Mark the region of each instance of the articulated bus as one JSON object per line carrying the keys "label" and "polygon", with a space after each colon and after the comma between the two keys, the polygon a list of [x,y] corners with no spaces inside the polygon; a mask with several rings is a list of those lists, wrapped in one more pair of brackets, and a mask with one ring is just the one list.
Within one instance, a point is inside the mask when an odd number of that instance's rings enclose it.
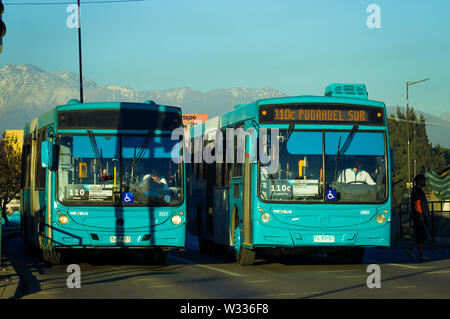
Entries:
{"label": "articulated bus", "polygon": [[36,251],[41,250],[45,261],[51,264],[60,264],[68,254],[78,253],[119,252],[141,253],[152,262],[165,263],[166,252],[170,249],[185,247],[186,220],[184,162],[172,160],[181,154],[175,152],[177,141],[170,140],[172,131],[182,126],[181,108],[158,105],[152,101],[141,103],[81,103],[75,99],[64,105],[58,106],[27,124],[24,133],[21,191],[22,234],[26,247]]}
{"label": "articulated bus", "polygon": [[[189,141],[191,146],[199,142],[204,148],[202,153],[223,154],[223,162],[207,160],[194,161],[196,152],[192,152],[191,164],[187,165],[188,209],[188,231],[198,237],[201,251],[222,253],[234,246],[236,258],[241,265],[254,264],[256,252],[273,253],[279,255],[306,252],[322,253],[335,263],[359,263],[363,261],[365,247],[390,247],[391,196],[390,181],[391,159],[385,105],[381,102],[369,100],[365,86],[361,84],[332,84],[326,88],[324,96],[298,96],[258,100],[250,104],[238,105],[233,110],[191,128]],[[270,167],[270,162],[262,159],[263,155],[273,160],[277,157],[276,166]],[[237,131],[241,127],[246,133],[239,139]],[[239,140],[241,138],[244,149],[239,153]],[[228,129],[234,129],[233,135],[227,135]],[[224,154],[231,149],[232,155]]]}

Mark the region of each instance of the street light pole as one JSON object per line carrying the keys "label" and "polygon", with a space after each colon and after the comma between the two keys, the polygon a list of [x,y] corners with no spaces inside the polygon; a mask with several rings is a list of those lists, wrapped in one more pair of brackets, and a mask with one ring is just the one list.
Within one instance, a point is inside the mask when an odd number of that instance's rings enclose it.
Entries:
{"label": "street light pole", "polygon": [[[407,134],[407,150],[408,172],[408,190],[409,198],[411,195],[411,177],[410,170],[411,172],[410,165],[410,146],[409,125],[409,86],[412,85],[429,80],[429,78],[427,78],[419,81],[411,82],[407,81],[406,84],[406,112]],[[416,167],[415,162],[416,164],[415,155],[415,125],[414,127],[414,175],[416,172]]]}
{"label": "street light pole", "polygon": [[410,162],[410,147],[409,128],[409,110],[408,91],[408,83],[410,82],[406,82],[406,122],[407,142],[407,157],[408,175],[408,179],[407,177],[408,185],[408,193],[410,199],[411,193],[411,185]]}
{"label": "street light pole", "polygon": [[78,8],[78,39],[79,63],[80,91],[80,102],[83,103],[83,91],[82,72],[82,59],[81,40],[81,12],[80,14],[81,9],[80,4],[80,0],[77,0]]}

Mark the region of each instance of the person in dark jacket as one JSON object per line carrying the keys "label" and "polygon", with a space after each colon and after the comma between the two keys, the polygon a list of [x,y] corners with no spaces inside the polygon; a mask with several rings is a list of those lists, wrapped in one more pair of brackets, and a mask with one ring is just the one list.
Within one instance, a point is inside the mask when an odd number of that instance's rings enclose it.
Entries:
{"label": "person in dark jacket", "polygon": [[412,190],[411,197],[411,202],[412,216],[415,234],[415,240],[410,247],[406,250],[407,254],[413,258],[416,258],[413,251],[416,245],[417,245],[419,252],[419,259],[423,261],[431,259],[424,255],[424,244],[426,240],[429,236],[427,229],[428,223],[428,205],[426,197],[423,189],[426,185],[426,178],[423,174],[419,174],[414,178],[415,185]]}

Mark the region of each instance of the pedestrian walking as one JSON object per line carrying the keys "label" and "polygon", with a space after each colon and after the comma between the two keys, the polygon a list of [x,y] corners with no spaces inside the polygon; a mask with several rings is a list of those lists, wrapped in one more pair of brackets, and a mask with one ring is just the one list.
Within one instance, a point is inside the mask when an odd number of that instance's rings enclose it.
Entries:
{"label": "pedestrian walking", "polygon": [[407,254],[413,258],[416,258],[413,251],[417,245],[419,252],[419,260],[423,261],[430,260],[429,257],[424,255],[424,244],[427,238],[429,238],[428,225],[428,205],[426,197],[423,189],[426,185],[426,177],[422,174],[418,174],[414,179],[415,185],[412,190],[411,197],[411,204],[412,216],[414,228],[415,236],[415,240],[410,247],[406,250]]}

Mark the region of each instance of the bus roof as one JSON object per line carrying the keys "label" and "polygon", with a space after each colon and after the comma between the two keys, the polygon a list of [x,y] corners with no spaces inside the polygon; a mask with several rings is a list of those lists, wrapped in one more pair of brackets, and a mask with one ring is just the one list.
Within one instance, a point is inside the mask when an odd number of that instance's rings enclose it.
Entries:
{"label": "bus roof", "polygon": [[[200,132],[199,128],[201,127],[201,132],[212,130],[214,126],[222,128],[243,121],[253,119],[258,122],[259,106],[263,105],[280,104],[297,104],[301,103],[322,104],[344,104],[366,106],[381,107],[385,109],[385,104],[382,102],[359,97],[327,96],[301,95],[299,96],[295,96],[261,99],[248,104],[239,104],[235,106],[233,110],[222,114],[218,116],[218,119],[214,118],[199,124],[192,127],[191,130],[195,128],[195,131],[198,135]],[[191,135],[195,136],[196,134]]]}
{"label": "bus roof", "polygon": [[76,99],[72,99],[66,104],[57,106],[36,118],[25,124],[24,131],[24,135],[30,134],[31,132],[54,123],[55,119],[55,113],[60,111],[77,110],[107,109],[133,109],[154,110],[164,112],[172,112],[181,114],[181,107],[159,105],[152,101],[148,100],[143,103],[133,102],[98,102],[82,103]]}

